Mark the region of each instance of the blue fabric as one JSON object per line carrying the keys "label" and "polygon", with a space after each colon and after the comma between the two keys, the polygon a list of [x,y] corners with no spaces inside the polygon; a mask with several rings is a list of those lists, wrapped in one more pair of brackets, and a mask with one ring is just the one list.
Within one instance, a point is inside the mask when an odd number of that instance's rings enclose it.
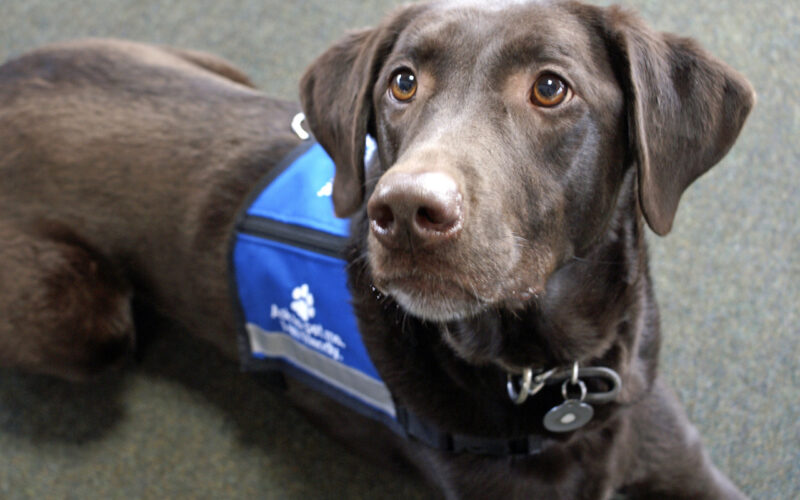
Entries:
{"label": "blue fabric", "polygon": [[331,202],[332,184],[335,168],[334,163],[319,144],[315,143],[299,157],[259,195],[248,209],[247,214],[271,219],[289,224],[305,227],[340,236],[347,236],[349,232],[349,220],[335,217]]}
{"label": "blue fabric", "polygon": [[[376,379],[380,379],[363,345],[350,304],[350,295],[346,286],[345,264],[342,260],[248,234],[239,233],[233,257],[240,301],[246,322],[255,324],[268,332],[282,332],[296,341],[334,360],[352,367]],[[264,357],[256,352],[253,357]]]}
{"label": "blue fabric", "polygon": [[[331,200],[334,164],[318,143],[314,144],[298,154],[290,166],[278,168],[279,174],[253,197],[238,221],[231,254],[234,294],[241,311],[240,330],[243,366],[247,369],[261,369],[260,361],[269,361],[262,367],[270,369],[287,364],[301,372],[302,378],[328,394],[347,396],[339,399],[349,405],[353,398],[365,406],[356,410],[381,413],[383,421],[396,418],[391,396],[380,378],[363,345],[351,307],[344,260],[331,256],[349,233],[349,221],[335,217]],[[323,247],[327,244],[331,246],[317,253],[309,242],[309,235]],[[293,244],[291,235],[303,232],[301,243]],[[275,225],[280,235],[274,238]],[[369,144],[368,155],[375,148]]]}

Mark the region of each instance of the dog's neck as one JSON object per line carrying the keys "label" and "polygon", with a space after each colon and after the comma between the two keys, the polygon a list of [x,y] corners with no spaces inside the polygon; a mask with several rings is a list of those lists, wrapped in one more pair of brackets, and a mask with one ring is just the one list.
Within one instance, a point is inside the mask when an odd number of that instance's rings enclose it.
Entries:
{"label": "dog's neck", "polygon": [[[641,363],[641,358],[656,359],[658,348],[658,318],[650,283],[641,217],[638,213],[635,189],[635,175],[631,172],[623,186],[614,215],[610,217],[605,231],[587,251],[568,259],[550,276],[546,292],[523,310],[492,310],[469,319],[451,322],[445,325],[424,322],[409,316],[391,299],[377,299],[370,291],[370,276],[367,266],[350,264],[355,307],[366,346],[386,384],[401,404],[448,430],[474,434],[503,436],[540,432],[543,413],[563,401],[558,390],[543,391],[523,405],[515,406],[506,393],[506,372],[509,367],[538,367],[542,369],[568,365],[577,360],[583,364],[612,367],[623,377],[623,389],[617,403],[629,401],[639,396],[654,378],[654,373],[643,373],[642,366],[655,366],[655,362]],[[364,249],[354,245],[350,250],[351,262],[362,262]],[[366,221],[355,219],[354,234],[366,234]],[[600,409],[595,419],[608,418],[616,404]]]}

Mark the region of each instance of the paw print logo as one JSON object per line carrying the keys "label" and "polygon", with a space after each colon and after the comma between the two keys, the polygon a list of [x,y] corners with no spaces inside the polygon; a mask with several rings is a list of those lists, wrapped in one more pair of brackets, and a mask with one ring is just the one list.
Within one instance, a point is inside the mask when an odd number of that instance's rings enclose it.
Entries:
{"label": "paw print logo", "polygon": [[293,300],[290,306],[291,310],[301,319],[305,322],[314,317],[316,313],[314,306],[314,297],[310,292],[307,284],[302,284],[304,285],[294,288],[292,295]]}
{"label": "paw print logo", "polygon": [[332,196],[333,188],[333,179],[331,179],[327,182],[317,191],[316,196],[319,197],[328,197]]}

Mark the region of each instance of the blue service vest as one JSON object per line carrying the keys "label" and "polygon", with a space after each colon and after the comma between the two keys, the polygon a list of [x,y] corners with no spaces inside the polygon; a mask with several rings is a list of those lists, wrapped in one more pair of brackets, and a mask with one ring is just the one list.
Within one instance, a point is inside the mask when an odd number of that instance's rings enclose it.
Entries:
{"label": "blue service vest", "polygon": [[[364,347],[351,306],[342,252],[349,233],[349,221],[334,216],[331,200],[334,163],[317,142],[307,140],[263,179],[238,216],[230,254],[232,286],[239,313],[239,341],[242,366],[247,370],[281,370],[358,411],[396,427],[397,414],[391,395],[378,374]],[[367,157],[374,152],[374,142],[367,142]]]}
{"label": "blue service vest", "polygon": [[[429,422],[396,404],[372,363],[362,342],[351,306],[343,254],[349,231],[349,221],[335,217],[331,201],[334,164],[318,143],[308,139],[263,179],[238,214],[229,252],[231,288],[238,317],[240,359],[244,370],[280,370],[362,414],[382,422],[395,432],[441,451],[499,456],[539,454],[546,444],[541,435],[523,436],[512,439],[498,439],[442,432]],[[365,164],[374,152],[376,143],[368,137]]]}

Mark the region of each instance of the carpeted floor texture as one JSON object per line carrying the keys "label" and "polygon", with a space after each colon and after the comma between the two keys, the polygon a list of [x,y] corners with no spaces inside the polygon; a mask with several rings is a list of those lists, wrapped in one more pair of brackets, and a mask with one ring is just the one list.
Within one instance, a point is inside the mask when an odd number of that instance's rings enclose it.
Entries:
{"label": "carpeted floor texture", "polygon": [[[686,0],[660,1],[626,0],[657,28],[695,37],[712,52],[743,72],[755,86],[760,99],[737,144],[723,162],[692,187],[684,197],[673,231],[667,238],[650,237],[653,272],[662,313],[664,340],[662,367],[702,434],[716,463],[749,495],[758,499],[800,499],[800,176],[800,5],[798,1]],[[82,386],[0,370],[0,499],[210,498],[217,499],[434,498],[419,480],[379,470],[333,443],[233,364],[180,332],[162,330],[129,369]],[[137,0],[113,2],[102,0],[0,0],[0,58],[4,60],[46,42],[89,36],[112,36],[205,50],[227,58],[250,75],[268,94],[295,99],[297,81],[306,64],[348,29],[372,25],[397,2],[386,0],[351,2],[251,0]]]}

